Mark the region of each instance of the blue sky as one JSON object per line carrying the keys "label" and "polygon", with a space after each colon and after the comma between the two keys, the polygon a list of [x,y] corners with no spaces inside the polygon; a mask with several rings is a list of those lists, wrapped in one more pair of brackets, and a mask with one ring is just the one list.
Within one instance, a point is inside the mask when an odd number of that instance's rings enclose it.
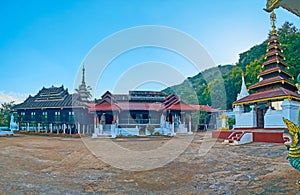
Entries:
{"label": "blue sky", "polygon": [[[241,0],[222,1],[218,0],[204,1],[195,0],[179,1],[163,0],[135,1],[67,0],[61,1],[57,0],[29,1],[16,0],[2,2],[0,10],[1,23],[0,28],[0,51],[1,65],[0,88],[0,102],[9,101],[13,99],[23,99],[30,94],[35,95],[42,87],[59,86],[63,85],[73,91],[74,80],[80,71],[80,67],[89,53],[99,42],[113,34],[125,29],[146,25],[156,25],[170,27],[188,34],[200,43],[206,50],[216,64],[235,64],[238,59],[238,54],[265,40],[270,29],[269,14],[262,10],[267,2],[263,0]],[[166,63],[178,71],[185,77],[196,75],[198,70],[193,67],[189,62],[180,56],[168,51],[157,48],[141,48],[123,54],[117,59],[113,61],[111,68],[107,68],[105,74],[99,80],[97,86],[93,86],[95,96],[99,98],[104,91],[116,88],[113,84],[117,77],[136,65],[151,61]],[[277,26],[279,27],[286,21],[291,22],[300,28],[300,18],[281,8],[276,11],[277,17]],[[144,84],[144,88],[161,90],[164,86],[151,84],[151,85]],[[92,71],[87,69],[87,82]],[[178,83],[182,82],[179,78]]]}

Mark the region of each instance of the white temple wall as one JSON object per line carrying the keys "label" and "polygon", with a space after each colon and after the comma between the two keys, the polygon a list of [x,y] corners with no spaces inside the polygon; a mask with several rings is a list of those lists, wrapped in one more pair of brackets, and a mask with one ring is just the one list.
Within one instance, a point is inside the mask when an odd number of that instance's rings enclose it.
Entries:
{"label": "white temple wall", "polygon": [[[282,108],[282,116],[288,119],[292,122],[296,124],[296,125],[300,125],[298,124],[299,110],[300,106],[300,102],[296,102],[291,100],[285,99],[284,100],[281,106]],[[282,117],[281,120],[282,122]]]}
{"label": "white temple wall", "polygon": [[234,108],[236,123],[235,128],[253,128],[257,126],[257,123],[256,114],[253,110],[250,112],[243,113],[242,111],[242,107],[241,106],[237,106]]}
{"label": "white temple wall", "polygon": [[283,114],[282,116],[283,111],[281,110],[274,110],[268,109],[264,117],[264,128],[285,128],[285,125],[282,119]]}

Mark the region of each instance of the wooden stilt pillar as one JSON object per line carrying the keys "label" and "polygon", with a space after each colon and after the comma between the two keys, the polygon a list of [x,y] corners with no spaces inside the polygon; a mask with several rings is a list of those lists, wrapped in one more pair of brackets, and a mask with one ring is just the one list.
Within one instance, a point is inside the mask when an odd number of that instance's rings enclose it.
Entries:
{"label": "wooden stilt pillar", "polygon": [[66,125],[67,124],[63,124],[63,134],[67,133],[65,132],[66,126]]}
{"label": "wooden stilt pillar", "polygon": [[53,124],[51,122],[49,126],[50,131],[51,135],[53,132]]}

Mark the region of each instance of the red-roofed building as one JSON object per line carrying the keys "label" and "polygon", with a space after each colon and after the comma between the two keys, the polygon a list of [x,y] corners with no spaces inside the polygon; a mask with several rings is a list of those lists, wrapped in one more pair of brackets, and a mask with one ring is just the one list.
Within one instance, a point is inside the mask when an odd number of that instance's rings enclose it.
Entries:
{"label": "red-roofed building", "polygon": [[106,92],[96,104],[89,104],[89,110],[91,113],[95,113],[96,119],[95,118],[96,126],[100,126],[100,130],[99,135],[106,131],[109,135],[112,124],[117,124],[117,129],[132,129],[139,128],[137,134],[147,134],[145,129],[149,128],[149,126],[156,128],[169,128],[173,125],[174,134],[176,132],[186,133],[191,130],[191,119],[192,121],[191,112],[197,113],[200,109],[208,113],[207,118],[204,122],[209,123],[212,117],[215,121],[217,116],[211,117],[212,115],[216,115],[220,111],[205,105],[191,105],[184,102],[177,96],[173,94],[166,96],[166,94],[162,92],[150,91],[130,91],[128,95],[120,94],[111,94],[110,92]]}

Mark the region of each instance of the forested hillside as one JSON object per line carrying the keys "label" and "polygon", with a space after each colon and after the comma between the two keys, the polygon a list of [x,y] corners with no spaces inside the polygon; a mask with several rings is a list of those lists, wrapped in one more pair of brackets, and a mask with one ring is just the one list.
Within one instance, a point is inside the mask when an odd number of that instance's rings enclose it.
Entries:
{"label": "forested hillside", "polygon": [[[228,109],[232,109],[232,102],[236,100],[237,94],[240,90],[241,84],[241,76],[244,71],[247,88],[248,87],[256,82],[257,82],[257,75],[261,70],[261,66],[264,61],[264,57],[266,53],[267,42],[267,38],[264,42],[251,48],[247,51],[239,54],[239,62],[235,65],[220,65],[216,67],[208,69],[192,77],[188,78],[181,84],[169,87],[163,90],[166,94],[175,93],[183,100],[190,103],[208,104],[215,108]],[[296,78],[300,72],[300,30],[290,23],[286,22],[278,31],[279,40],[284,54],[286,58],[286,62],[289,66],[289,72]],[[297,82],[295,78],[293,82]]]}

